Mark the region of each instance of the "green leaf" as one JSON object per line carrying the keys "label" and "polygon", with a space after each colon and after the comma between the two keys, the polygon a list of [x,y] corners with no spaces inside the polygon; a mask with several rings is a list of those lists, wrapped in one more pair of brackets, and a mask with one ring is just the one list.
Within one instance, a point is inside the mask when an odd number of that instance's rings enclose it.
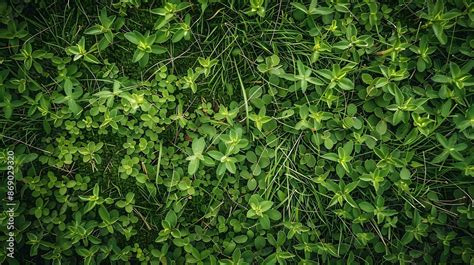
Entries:
{"label": "green leaf", "polygon": [[135,32],[128,32],[124,34],[124,37],[131,42],[136,45],[139,45],[139,43],[141,40],[143,36],[141,36]]}
{"label": "green leaf", "polygon": [[259,217],[259,222],[264,230],[266,230],[270,229],[270,220],[268,216],[267,215],[263,215],[260,219]]}
{"label": "green leaf", "polygon": [[169,224],[171,228],[172,226],[172,228],[176,226],[177,222],[177,217],[176,213],[172,210],[171,210],[169,211],[168,212],[166,216],[165,219]]}
{"label": "green leaf", "polygon": [[205,139],[203,138],[198,138],[200,139],[195,139],[192,143],[192,149],[194,154],[202,154],[205,148]]}
{"label": "green leaf", "polygon": [[324,157],[322,158],[329,160],[337,162],[339,161],[339,156],[337,154],[333,153],[327,153],[321,156]]}
{"label": "green leaf", "polygon": [[403,167],[400,172],[400,178],[404,180],[407,180],[411,178],[411,174],[409,170],[405,167]]}
{"label": "green leaf", "polygon": [[339,187],[334,181],[330,180],[327,181],[322,183],[321,183],[325,188],[333,192],[333,193],[337,193],[339,191]]}
{"label": "green leaf", "polygon": [[139,61],[145,56],[145,52],[142,51],[138,49],[136,49],[133,55],[132,62],[134,62],[134,63]]}
{"label": "green leaf", "polygon": [[272,220],[275,220],[276,221],[281,219],[282,217],[281,213],[277,210],[273,209],[268,210],[265,214]]}
{"label": "green leaf", "polygon": [[227,161],[226,163],[225,161],[225,165],[227,169],[230,173],[235,174],[236,172],[236,167],[235,163],[231,161]]}
{"label": "green leaf", "polygon": [[344,78],[340,80],[338,84],[340,88],[341,87],[344,90],[353,90],[354,88],[354,84],[351,79],[346,78]]}
{"label": "green leaf", "polygon": [[436,74],[436,75],[432,77],[432,79],[434,82],[441,83],[451,83],[451,78],[444,75],[438,74]]}
{"label": "green leaf", "polygon": [[257,182],[256,179],[252,178],[248,180],[247,185],[248,189],[251,191],[255,190],[257,186]]}
{"label": "green leaf", "polygon": [[240,235],[233,238],[233,239],[236,243],[241,244],[245,244],[243,243],[247,242],[248,238],[246,235]]}
{"label": "green leaf", "polygon": [[444,136],[438,133],[436,134],[436,138],[443,147],[447,149],[451,148],[450,144],[448,142],[447,138]]}
{"label": "green leaf", "polygon": [[447,43],[447,37],[445,33],[444,32],[443,26],[438,22],[436,22],[432,24],[432,28],[436,37],[437,37],[440,43],[444,45]]}
{"label": "green leaf", "polygon": [[374,209],[373,205],[368,202],[361,202],[360,204],[359,202],[359,207],[364,211],[370,213],[372,213],[373,212],[375,208]]}
{"label": "green leaf", "polygon": [[86,54],[85,56],[84,54],[84,60],[88,62],[96,64],[100,64],[100,62],[94,55],[90,54]]}
{"label": "green leaf", "polygon": [[400,241],[403,245],[406,245],[410,243],[413,239],[414,238],[413,233],[409,232],[406,232]]}
{"label": "green leaf", "polygon": [[376,126],[376,130],[380,135],[384,135],[387,131],[387,125],[385,121],[384,120],[380,120],[377,124]]}
{"label": "green leaf", "polygon": [[297,9],[305,13],[308,13],[308,11],[305,6],[299,3],[295,2],[291,2],[291,5]]}
{"label": "green leaf", "polygon": [[314,10],[312,13],[322,15],[328,15],[333,13],[334,12],[331,8],[327,7],[319,7],[315,9]]}
{"label": "green leaf", "polygon": [[270,210],[273,204],[273,202],[271,201],[262,201],[261,203],[260,201],[260,206],[262,211],[264,212]]}
{"label": "green leaf", "polygon": [[219,160],[225,155],[220,152],[215,150],[213,150],[208,152],[209,156],[210,156],[216,160]]}
{"label": "green leaf", "polygon": [[97,197],[99,196],[100,188],[98,184],[96,183],[94,186],[93,191],[93,195]]}
{"label": "green leaf", "polygon": [[191,160],[190,161],[190,162],[188,166],[188,174],[193,175],[196,173],[199,168],[199,165],[200,163],[198,159],[193,159]]}
{"label": "green leaf", "polygon": [[97,35],[102,33],[101,26],[99,25],[95,25],[85,30],[84,33],[90,35]]}
{"label": "green leaf", "polygon": [[110,217],[109,213],[105,207],[104,206],[100,206],[102,207],[99,207],[99,215],[104,222],[110,222]]}
{"label": "green leaf", "polygon": [[76,103],[76,101],[72,100],[72,99],[68,101],[68,105],[69,109],[73,114],[77,115],[82,111],[82,107]]}
{"label": "green leaf", "polygon": [[80,53],[79,47],[75,46],[70,46],[72,47],[67,47],[66,50],[67,53],[75,55],[81,54]]}
{"label": "green leaf", "polygon": [[155,54],[162,54],[167,52],[167,49],[163,47],[157,45],[153,45],[151,49],[151,52]]}
{"label": "green leaf", "polygon": [[359,183],[359,181],[355,181],[353,182],[352,182],[345,187],[345,192],[348,193],[352,192],[358,185]]}

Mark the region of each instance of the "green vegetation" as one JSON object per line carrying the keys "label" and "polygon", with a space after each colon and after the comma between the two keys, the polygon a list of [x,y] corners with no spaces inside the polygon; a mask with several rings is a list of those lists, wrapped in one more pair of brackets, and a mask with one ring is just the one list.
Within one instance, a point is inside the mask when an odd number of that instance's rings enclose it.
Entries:
{"label": "green vegetation", "polygon": [[[14,229],[10,229],[7,177],[0,187],[2,199],[0,264],[435,264],[474,264],[474,77],[474,2],[467,0],[358,1],[338,0],[238,0],[163,0],[64,1],[14,0],[0,2],[0,171],[10,171],[7,161],[15,151]],[[15,233],[14,258],[9,257],[8,240],[10,231]]]}

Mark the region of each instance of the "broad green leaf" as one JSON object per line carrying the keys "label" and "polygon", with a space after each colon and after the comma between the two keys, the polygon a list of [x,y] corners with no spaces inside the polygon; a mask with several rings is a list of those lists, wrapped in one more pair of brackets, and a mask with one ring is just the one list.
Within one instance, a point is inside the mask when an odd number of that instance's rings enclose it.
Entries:
{"label": "broad green leaf", "polygon": [[373,205],[368,202],[364,201],[364,202],[359,203],[359,207],[364,211],[370,213],[372,213],[373,212],[375,208],[374,209]]}
{"label": "broad green leaf", "polygon": [[124,37],[131,42],[136,45],[139,45],[139,42],[142,41],[143,36],[142,36],[136,32],[128,32],[124,34]]}
{"label": "broad green leaf", "polygon": [[90,54],[86,54],[85,56],[84,54],[84,60],[88,62],[96,64],[100,64],[100,62],[94,55]]}
{"label": "broad green leaf", "polygon": [[193,140],[192,145],[192,149],[194,154],[202,154],[204,150],[205,146],[205,139],[203,138],[200,138]]}
{"label": "broad green leaf", "polygon": [[176,226],[177,222],[177,217],[176,213],[172,210],[170,210],[166,215],[165,219],[169,224],[171,228],[172,226],[172,228]]}

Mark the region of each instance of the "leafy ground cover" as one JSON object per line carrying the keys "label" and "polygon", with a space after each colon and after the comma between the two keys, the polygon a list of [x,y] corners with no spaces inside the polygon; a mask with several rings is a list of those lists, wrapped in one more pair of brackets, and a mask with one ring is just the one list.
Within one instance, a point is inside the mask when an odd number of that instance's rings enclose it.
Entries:
{"label": "leafy ground cover", "polygon": [[[14,192],[14,258],[9,257],[9,216],[6,198],[2,203],[0,264],[436,264],[474,264],[474,183],[474,80],[472,76],[474,39],[474,5],[470,0],[354,1],[182,0],[46,1],[13,0],[0,2],[0,131],[2,172],[12,171],[7,162],[13,150],[16,185]],[[7,177],[0,187],[3,199],[8,195]]]}

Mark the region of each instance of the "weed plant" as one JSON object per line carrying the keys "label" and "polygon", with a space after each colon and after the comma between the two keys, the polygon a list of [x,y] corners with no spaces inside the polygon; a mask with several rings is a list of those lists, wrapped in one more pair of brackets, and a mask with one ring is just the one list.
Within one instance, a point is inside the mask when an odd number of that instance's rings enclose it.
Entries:
{"label": "weed plant", "polygon": [[[474,59],[474,4],[468,0],[355,1],[343,0],[197,0],[152,0],[74,1],[12,0],[0,2],[0,170],[7,172],[8,150],[15,153],[15,237],[14,258],[9,257],[8,200],[3,200],[0,218],[1,264],[431,264],[474,264],[474,142]],[[5,177],[0,190],[4,199],[8,190]]]}

